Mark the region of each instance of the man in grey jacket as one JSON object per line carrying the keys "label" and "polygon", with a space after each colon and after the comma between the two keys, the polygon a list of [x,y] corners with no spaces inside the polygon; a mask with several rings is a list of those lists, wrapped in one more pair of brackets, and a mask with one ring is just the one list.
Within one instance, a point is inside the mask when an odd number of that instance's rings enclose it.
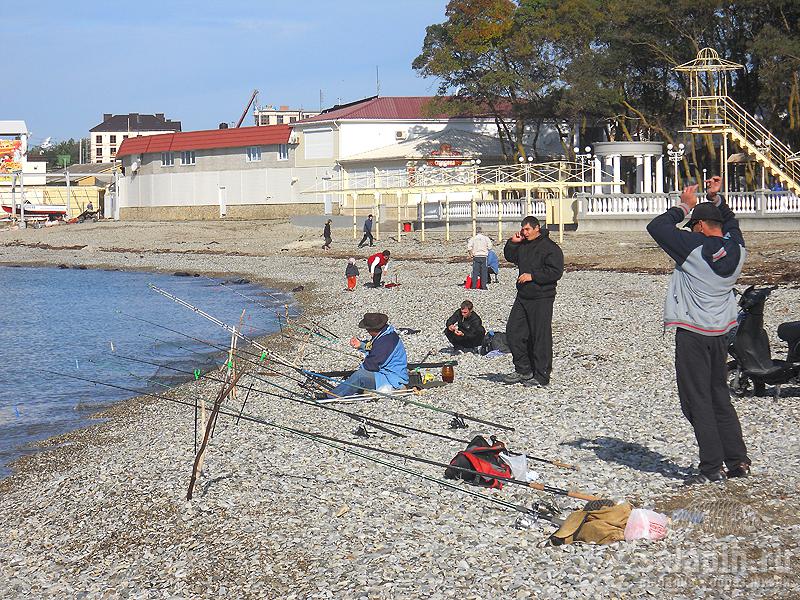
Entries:
{"label": "man in grey jacket", "polygon": [[[737,308],[732,288],[741,272],[746,255],[743,237],[735,216],[720,194],[721,177],[715,176],[705,182],[707,187],[707,202],[697,203],[697,185],[687,186],[681,195],[681,203],[651,221],[647,230],[660,247],[675,261],[676,265],[669,284],[664,313],[664,326],[676,328],[675,349],[676,377],[682,412],[692,425],[699,448],[699,473],[687,479],[687,484],[723,481],[730,477],[747,477],[750,472],[750,464],[738,416],[730,400],[726,369],[727,333],[737,324]],[[691,217],[684,229],[675,228],[690,212]]]}

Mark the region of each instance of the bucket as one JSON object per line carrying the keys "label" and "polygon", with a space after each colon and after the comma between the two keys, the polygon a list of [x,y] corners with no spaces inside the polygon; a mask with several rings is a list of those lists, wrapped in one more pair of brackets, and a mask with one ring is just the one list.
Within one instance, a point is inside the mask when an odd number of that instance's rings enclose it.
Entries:
{"label": "bucket", "polygon": [[412,225],[410,222],[407,222],[403,223],[403,232],[404,232],[408,233],[412,231]]}

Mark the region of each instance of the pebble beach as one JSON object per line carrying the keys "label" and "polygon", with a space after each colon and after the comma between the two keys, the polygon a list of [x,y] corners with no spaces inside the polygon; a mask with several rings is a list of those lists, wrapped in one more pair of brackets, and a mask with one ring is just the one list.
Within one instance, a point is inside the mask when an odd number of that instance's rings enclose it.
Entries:
{"label": "pebble beach", "polygon": [[[96,425],[49,440],[13,465],[13,474],[0,482],[0,598],[599,598],[792,598],[800,581],[800,519],[797,508],[800,479],[800,386],[785,386],[780,398],[734,398],[754,468],[751,479],[686,489],[679,484],[698,462],[693,431],[680,412],[673,367],[674,335],[661,327],[661,313],[670,265],[644,233],[602,238],[568,231],[563,247],[569,269],[560,282],[554,310],[554,368],[550,386],[542,390],[501,384],[499,376],[513,370],[510,355],[494,358],[445,352],[444,321],[464,299],[472,300],[487,329],[502,331],[515,295],[515,269],[501,264],[500,282],[485,291],[464,289],[466,235],[447,243],[433,236],[426,242],[383,235],[379,247],[393,251],[387,279],[401,284],[391,289],[364,289],[368,248],[357,250],[348,230],[334,230],[333,251],[323,252],[318,231],[281,222],[157,224],[102,223],[26,232],[0,232],[0,263],[176,272],[243,277],[295,293],[304,312],[347,341],[364,312],[385,312],[394,326],[421,331],[402,336],[411,361],[457,359],[454,383],[422,392],[420,401],[515,427],[506,433],[470,422],[467,430],[450,431],[448,416],[388,398],[342,406],[371,416],[462,437],[497,434],[510,448],[576,465],[577,472],[529,461],[542,483],[627,501],[674,517],[665,540],[551,547],[544,545],[555,527],[470,496],[259,423],[220,417],[192,501],[185,498],[194,456],[194,409],[154,397],[133,398],[99,415]],[[259,419],[354,441],[355,423],[344,416],[253,391],[247,399],[247,413]],[[798,271],[800,255],[789,236],[758,236],[747,281],[756,284],[761,275]],[[344,343],[326,349],[276,336],[261,341],[295,362],[321,371],[355,367]],[[420,434],[399,438],[376,431],[365,443],[447,463],[464,445]],[[784,281],[767,302],[765,321],[775,356],[786,352],[774,333],[780,322],[799,319],[800,291],[795,281]],[[509,485],[480,493],[527,507],[543,497],[568,513],[584,503]],[[200,379],[162,393],[193,405],[196,399],[212,402],[220,384]],[[363,275],[354,294],[343,291],[347,256],[357,256]],[[441,469],[380,457],[429,476],[441,477]],[[245,375],[239,384],[271,388]]]}

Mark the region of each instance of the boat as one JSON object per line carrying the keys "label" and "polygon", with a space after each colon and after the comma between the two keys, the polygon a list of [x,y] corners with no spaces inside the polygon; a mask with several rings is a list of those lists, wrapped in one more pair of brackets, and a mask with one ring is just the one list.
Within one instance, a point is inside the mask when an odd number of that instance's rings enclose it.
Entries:
{"label": "boat", "polygon": [[[50,220],[54,220],[64,218],[67,212],[67,206],[63,204],[33,204],[25,202],[24,206],[25,218],[45,218]],[[12,206],[9,204],[2,204],[0,207],[3,211],[4,215],[7,216],[12,214]],[[22,204],[17,203],[15,212],[18,217],[21,213]]]}

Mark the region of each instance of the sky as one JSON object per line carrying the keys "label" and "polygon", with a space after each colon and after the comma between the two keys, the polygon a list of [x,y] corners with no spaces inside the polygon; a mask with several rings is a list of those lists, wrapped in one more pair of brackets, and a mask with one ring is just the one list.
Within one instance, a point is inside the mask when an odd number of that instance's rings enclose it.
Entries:
{"label": "sky", "polygon": [[[183,131],[216,128],[220,122],[237,122],[254,88],[259,90],[258,103],[318,110],[322,89],[324,107],[376,94],[376,65],[380,74],[380,93],[384,96],[434,95],[437,81],[419,78],[410,65],[422,48],[426,26],[444,21],[447,0],[306,0],[294,2],[271,0],[217,0],[143,0],[116,2],[45,0],[36,1],[0,0],[0,38],[4,47],[4,92],[0,97],[0,120],[25,120],[35,145],[50,136],[54,141],[89,136],[89,129],[101,123],[103,113],[165,113],[167,118],[182,121]],[[250,114],[244,124],[255,124]]]}

